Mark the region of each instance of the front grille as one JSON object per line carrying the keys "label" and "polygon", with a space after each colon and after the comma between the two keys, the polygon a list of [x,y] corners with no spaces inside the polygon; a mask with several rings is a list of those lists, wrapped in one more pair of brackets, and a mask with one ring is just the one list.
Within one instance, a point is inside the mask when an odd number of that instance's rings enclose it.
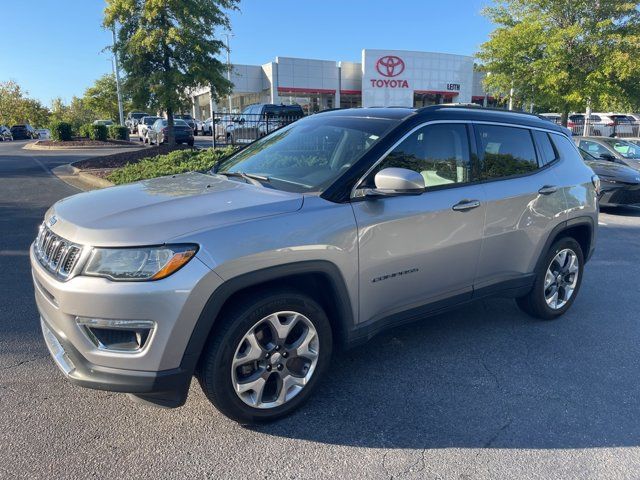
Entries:
{"label": "front grille", "polygon": [[70,276],[80,257],[82,247],[66,240],[54,233],[43,224],[40,228],[38,236],[35,242],[35,250],[38,260],[42,266],[60,278],[65,279]]}

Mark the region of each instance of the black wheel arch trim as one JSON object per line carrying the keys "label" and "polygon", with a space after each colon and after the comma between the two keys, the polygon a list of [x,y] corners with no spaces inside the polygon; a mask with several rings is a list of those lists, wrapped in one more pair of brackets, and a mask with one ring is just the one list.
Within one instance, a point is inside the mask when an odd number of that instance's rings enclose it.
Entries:
{"label": "black wheel arch trim", "polygon": [[320,260],[316,261],[311,260],[280,265],[246,273],[227,280],[212,293],[196,323],[182,358],[180,369],[194,373],[201,354],[213,329],[217,319],[225,304],[232,296],[246,289],[277,280],[300,275],[323,275],[330,283],[336,296],[334,304],[339,314],[339,332],[334,332],[339,342],[345,342],[347,333],[355,323],[353,316],[351,300],[343,277],[338,267],[329,261]]}
{"label": "black wheel arch trim", "polygon": [[562,222],[554,227],[549,234],[542,250],[541,250],[535,271],[537,272],[544,258],[544,253],[550,249],[554,241],[564,232],[569,230],[574,227],[585,226],[589,229],[589,251],[583,253],[585,263],[590,259],[595,249],[596,233],[597,227],[592,217],[588,216],[581,216],[579,217],[575,217]]}

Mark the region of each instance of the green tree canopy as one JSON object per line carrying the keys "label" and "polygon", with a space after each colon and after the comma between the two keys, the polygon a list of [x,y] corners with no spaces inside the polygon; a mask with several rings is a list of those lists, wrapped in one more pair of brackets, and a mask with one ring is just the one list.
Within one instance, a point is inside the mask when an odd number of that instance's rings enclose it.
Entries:
{"label": "green tree canopy", "polygon": [[28,97],[28,92],[22,90],[20,86],[14,81],[9,81],[5,82],[0,82],[0,125],[10,125],[28,123],[35,127],[41,127],[48,125],[49,109],[44,106],[37,100]]}
{"label": "green tree canopy", "polygon": [[239,0],[108,0],[104,15],[104,27],[111,28],[119,25],[115,50],[119,57],[120,63],[127,76],[126,85],[135,103],[148,105],[166,112],[169,126],[169,142],[173,144],[173,114],[188,104],[188,91],[201,85],[210,85],[213,97],[225,96],[231,89],[231,83],[225,78],[227,67],[218,57],[225,48],[225,44],[214,36],[214,28],[229,29],[230,25],[226,11],[236,9]]}
{"label": "green tree canopy", "polygon": [[491,73],[485,80],[485,86],[493,93],[504,94],[514,87],[516,103],[523,104],[532,102],[540,107],[562,113],[565,123],[568,112],[574,110],[583,111],[589,100],[594,109],[610,110],[623,108],[636,109],[640,106],[640,35],[640,22],[639,3],[622,0],[497,0],[494,6],[485,9],[484,14],[499,26],[481,47],[478,57],[482,64],[482,69]]}
{"label": "green tree canopy", "polygon": [[[96,118],[94,119],[108,119],[116,121],[119,119],[119,109],[118,105],[116,81],[114,74],[106,74],[95,81],[94,85],[88,88],[84,93],[83,100],[87,108],[92,111]],[[126,112],[129,108],[128,102],[123,97],[124,108]]]}

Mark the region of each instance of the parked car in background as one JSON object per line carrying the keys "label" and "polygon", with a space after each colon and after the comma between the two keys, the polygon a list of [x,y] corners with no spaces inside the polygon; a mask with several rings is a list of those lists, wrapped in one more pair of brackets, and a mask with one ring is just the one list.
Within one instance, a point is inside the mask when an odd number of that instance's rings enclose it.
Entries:
{"label": "parked car in background", "polygon": [[52,139],[51,138],[51,132],[50,130],[45,128],[40,128],[42,129],[36,129],[36,133],[39,139],[46,140]]}
{"label": "parked car in background", "polygon": [[233,119],[233,127],[228,129],[228,142],[233,144],[238,143],[242,144],[249,143],[301,118],[305,115],[301,105],[252,104],[246,107],[241,114]]}
{"label": "parked car in background", "polygon": [[579,148],[584,150],[598,159],[626,165],[636,170],[640,171],[640,146],[622,139],[603,137],[573,137],[574,141]]}
{"label": "parked car in background", "polygon": [[600,159],[580,147],[580,152],[585,162],[594,172],[600,178],[600,187],[599,202],[601,206],[612,206],[635,205],[640,204],[640,172],[620,163]]}
{"label": "parked car in background", "polygon": [[102,119],[100,120],[95,120],[93,123],[93,125],[103,125],[108,127],[109,126],[114,125],[114,123],[112,120],[106,119]]}
{"label": "parked car in background", "polygon": [[149,114],[145,112],[129,112],[127,116],[125,121],[125,125],[129,130],[130,134],[134,134],[137,130],[137,126],[140,120],[141,119],[146,116],[149,116]]}
{"label": "parked car in background", "polygon": [[[165,119],[159,119],[147,130],[148,144],[161,144],[167,142],[168,132],[168,121]],[[194,145],[194,140],[193,131],[189,125],[183,120],[174,118],[174,133],[177,144],[187,143],[190,147]]]}
{"label": "parked car in background", "polygon": [[211,135],[213,130],[213,117],[209,117],[203,121],[202,129],[203,133],[203,135]]}
{"label": "parked car in background", "polygon": [[232,115],[226,114],[216,118],[214,127],[216,138],[221,140],[225,142],[231,143],[230,135],[234,127],[234,121]]}
{"label": "parked car in background", "polygon": [[194,119],[195,124],[194,135],[200,134],[204,136],[203,121],[198,119]]}
{"label": "parked car in background", "polygon": [[[304,118],[260,139],[221,162],[209,174],[193,172],[83,193],[64,199],[49,209],[29,253],[43,337],[55,362],[70,381],[81,386],[130,393],[140,400],[172,408],[185,404],[194,373],[207,398],[226,416],[246,425],[276,419],[295,411],[317,389],[333,388],[321,378],[330,371],[332,353],[337,347],[359,345],[383,329],[490,296],[515,297],[520,308],[533,317],[552,321],[566,313],[578,296],[585,266],[594,251],[598,229],[597,178],[561,128],[531,114],[463,107],[436,106],[423,108],[361,108],[330,111]],[[378,361],[370,369],[386,368]],[[566,348],[575,340],[567,335]]]}
{"label": "parked car in background", "polygon": [[174,115],[174,119],[178,119],[182,120],[192,129],[193,133],[193,134],[197,136],[197,128],[196,122],[192,116],[188,114],[176,114],[178,115]]}
{"label": "parked car in background", "polygon": [[21,124],[17,125],[13,125],[10,129],[13,139],[16,140],[33,139],[37,138],[37,134],[31,125],[27,124]]}
{"label": "parked car in background", "polygon": [[0,141],[9,141],[13,140],[13,137],[10,128],[6,126],[2,125],[0,125]]}
{"label": "parked car in background", "polygon": [[[609,114],[595,112],[590,114],[587,127],[587,131],[590,136],[612,137],[619,136],[633,136],[634,128],[633,122],[626,115],[609,113]],[[574,135],[583,135],[586,114],[580,113],[578,114],[571,114],[569,117],[568,126]]]}
{"label": "parked car in background", "polygon": [[559,124],[561,123],[561,115],[558,113],[540,113],[539,116],[554,123]]}
{"label": "parked car in background", "polygon": [[156,121],[162,118],[157,116],[146,116],[141,118],[137,125],[137,133],[141,141],[148,144],[148,131],[153,125]]}

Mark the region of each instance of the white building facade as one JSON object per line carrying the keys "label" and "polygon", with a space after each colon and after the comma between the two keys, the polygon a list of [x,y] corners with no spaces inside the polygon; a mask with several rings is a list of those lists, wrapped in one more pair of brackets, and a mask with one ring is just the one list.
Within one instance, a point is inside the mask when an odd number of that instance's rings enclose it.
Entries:
{"label": "white building facade", "polygon": [[217,102],[212,101],[209,88],[205,87],[192,92],[194,117],[205,119],[212,113],[240,112],[247,106],[255,103],[300,104],[307,113],[336,108],[391,106],[420,107],[435,104],[455,102],[460,103],[484,103],[486,99],[481,84],[482,75],[474,70],[474,60],[471,56],[426,52],[363,49],[361,62],[319,60],[284,57],[276,57],[275,61],[260,66],[248,65],[234,65],[231,77],[234,86],[232,95]]}

